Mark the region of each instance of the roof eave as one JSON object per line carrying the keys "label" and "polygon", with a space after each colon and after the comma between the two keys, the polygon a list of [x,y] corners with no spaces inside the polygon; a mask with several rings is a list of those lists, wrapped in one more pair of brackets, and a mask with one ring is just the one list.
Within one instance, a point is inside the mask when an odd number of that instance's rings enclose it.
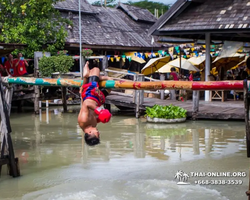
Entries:
{"label": "roof eave", "polygon": [[187,34],[194,34],[201,33],[199,34],[212,33],[235,33],[250,32],[250,28],[247,28],[243,29],[215,29],[193,30],[174,30],[168,31],[160,30],[156,30],[154,35],[157,36],[165,36]]}
{"label": "roof eave", "polygon": [[[64,11],[73,12],[80,12],[77,10],[68,9],[64,8],[66,9],[62,8],[56,8],[56,7],[54,8],[60,11]],[[100,14],[97,12],[93,12],[81,11],[81,13],[86,14],[93,14],[91,15]]]}

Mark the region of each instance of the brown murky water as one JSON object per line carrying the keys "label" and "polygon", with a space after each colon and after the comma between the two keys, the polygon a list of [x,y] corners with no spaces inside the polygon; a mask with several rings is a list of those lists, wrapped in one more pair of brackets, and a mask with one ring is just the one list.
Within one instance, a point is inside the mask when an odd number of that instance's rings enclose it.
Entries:
{"label": "brown murky water", "polygon": [[[122,200],[129,199],[156,200],[160,199],[179,200],[239,200],[247,199],[245,193],[248,189],[248,170],[250,165],[249,160],[246,155],[244,122],[189,121],[181,124],[167,125],[149,124],[143,119],[138,120],[133,117],[114,116],[109,124],[101,124],[99,128],[101,135],[101,144],[96,147],[87,147],[82,140],[81,131],[77,124],[78,106],[67,113],[62,113],[59,108],[48,112],[44,109],[40,116],[36,116],[30,113],[11,115],[12,134],[15,151],[20,161],[21,177],[14,179],[6,175],[6,167],[4,167],[0,181],[0,199],[33,200]],[[246,172],[247,176],[243,177],[192,177],[190,172]],[[194,181],[206,180],[210,181],[215,179],[228,180],[240,180],[244,182],[240,185],[211,185],[198,185]],[[175,176],[180,169],[190,176],[186,182],[190,185],[178,185]]]}

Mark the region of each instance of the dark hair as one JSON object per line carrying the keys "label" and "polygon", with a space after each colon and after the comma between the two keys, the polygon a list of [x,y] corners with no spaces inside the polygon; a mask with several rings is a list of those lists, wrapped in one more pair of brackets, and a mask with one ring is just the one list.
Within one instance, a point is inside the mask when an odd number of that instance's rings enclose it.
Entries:
{"label": "dark hair", "polygon": [[89,60],[89,68],[90,70],[96,67],[97,69],[98,67],[101,71],[100,66],[101,66],[99,62],[95,59],[91,59],[93,60]]}
{"label": "dark hair", "polygon": [[88,146],[93,146],[99,144],[100,143],[100,139],[98,137],[90,135],[91,134],[85,133],[84,137],[86,144],[90,145]]}
{"label": "dark hair", "polygon": [[250,69],[250,57],[248,57],[246,63],[248,69]]}
{"label": "dark hair", "polygon": [[176,71],[175,67],[172,67],[170,70],[172,71],[170,72],[175,71]]}

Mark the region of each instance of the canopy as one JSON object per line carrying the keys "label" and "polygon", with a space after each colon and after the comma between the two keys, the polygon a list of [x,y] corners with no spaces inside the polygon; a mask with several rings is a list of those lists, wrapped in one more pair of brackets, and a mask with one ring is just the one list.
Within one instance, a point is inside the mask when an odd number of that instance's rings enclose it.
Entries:
{"label": "canopy", "polygon": [[171,68],[175,66],[173,66],[168,64],[166,64],[158,70],[157,71],[157,72],[162,73],[170,73],[171,72]]}
{"label": "canopy", "polygon": [[164,56],[166,57],[153,58],[148,61],[148,62],[141,71],[142,74],[147,75],[153,74],[155,72],[167,63],[169,62],[170,58],[170,56]]}
{"label": "canopy", "polygon": [[229,69],[233,67],[239,63],[244,60],[244,55],[238,54],[239,53],[234,53],[229,56],[225,57],[220,57],[220,56],[215,59],[212,63],[212,66],[215,67],[223,67],[223,66],[227,68],[225,69]]}
{"label": "canopy", "polygon": [[180,64],[180,59],[178,58],[174,60],[173,60],[167,64],[174,66],[172,67],[175,67],[191,71],[200,71],[199,69],[192,64],[187,60],[183,58],[181,58],[181,67]]}
{"label": "canopy", "polygon": [[205,67],[205,61],[206,57],[204,56],[199,56],[197,57],[192,57],[188,59],[189,62],[195,66],[199,68],[201,67]]}
{"label": "canopy", "polygon": [[245,59],[239,63],[235,66],[230,69],[235,69],[242,66],[246,65],[246,62],[249,56],[245,56]]}

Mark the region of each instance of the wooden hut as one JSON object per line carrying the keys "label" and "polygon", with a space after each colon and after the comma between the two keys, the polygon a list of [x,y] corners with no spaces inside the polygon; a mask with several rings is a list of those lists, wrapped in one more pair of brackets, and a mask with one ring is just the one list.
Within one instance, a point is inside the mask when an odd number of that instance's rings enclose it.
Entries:
{"label": "wooden hut", "polygon": [[[154,50],[160,49],[161,45],[162,44],[156,43],[151,44],[152,37],[147,34],[149,28],[158,20],[147,10],[119,3],[115,8],[92,6],[86,0],[82,0],[81,11],[82,38],[81,39],[83,48],[90,48],[102,54],[113,52],[113,54],[118,51],[151,51],[153,46]],[[77,53],[79,48],[79,17],[78,0],[66,0],[66,1],[56,3],[54,7],[61,12],[62,16],[69,19],[73,22],[73,26],[67,27],[69,35],[67,39],[65,48],[73,52]],[[157,40],[156,36],[153,36],[156,40]]]}
{"label": "wooden hut", "polygon": [[[189,0],[191,1],[183,0],[177,0],[175,4],[160,18],[157,21],[149,30],[149,35],[162,36],[170,36],[197,40],[200,39],[205,39],[206,43],[206,57],[205,80],[208,81],[209,79],[211,62],[210,57],[210,50],[211,40],[217,40],[226,41],[224,40],[236,41],[249,42],[250,40],[249,34],[250,30],[250,25],[249,21],[250,15],[249,11],[250,5],[249,0]],[[209,102],[209,91],[205,91],[205,100]]]}

